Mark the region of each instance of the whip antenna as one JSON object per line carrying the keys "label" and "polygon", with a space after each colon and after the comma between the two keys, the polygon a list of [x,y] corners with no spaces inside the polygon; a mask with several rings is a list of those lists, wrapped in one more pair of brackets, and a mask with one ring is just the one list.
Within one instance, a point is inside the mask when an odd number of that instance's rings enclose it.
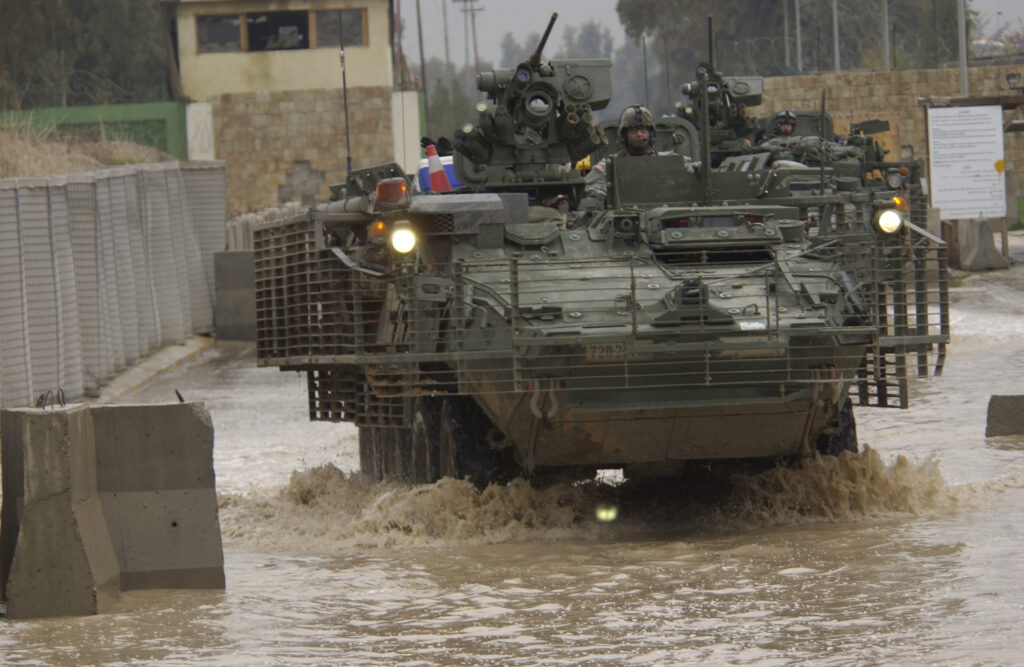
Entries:
{"label": "whip antenna", "polygon": [[339,9],[338,14],[339,54],[339,59],[342,75],[343,97],[343,103],[345,130],[346,166],[346,179],[352,170],[352,160],[350,146],[349,119],[347,93],[347,82],[344,51],[343,15],[344,11]]}

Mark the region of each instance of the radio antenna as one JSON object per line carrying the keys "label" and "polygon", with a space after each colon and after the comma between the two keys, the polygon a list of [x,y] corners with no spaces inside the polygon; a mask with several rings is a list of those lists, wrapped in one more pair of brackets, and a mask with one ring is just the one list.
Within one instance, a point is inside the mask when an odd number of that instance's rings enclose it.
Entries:
{"label": "radio antenna", "polygon": [[352,159],[350,147],[349,116],[347,94],[347,81],[344,50],[344,45],[343,18],[344,10],[338,9],[338,16],[339,56],[339,60],[342,73],[343,99],[343,103],[345,130],[346,164],[346,177],[351,174],[352,168]]}

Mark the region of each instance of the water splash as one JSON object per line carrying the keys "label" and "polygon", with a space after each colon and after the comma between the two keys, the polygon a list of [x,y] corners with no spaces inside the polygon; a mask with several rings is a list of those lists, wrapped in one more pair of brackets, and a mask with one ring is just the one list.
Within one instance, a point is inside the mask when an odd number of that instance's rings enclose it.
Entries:
{"label": "water splash", "polygon": [[[806,459],[793,466],[780,466],[757,472],[729,471],[728,466],[718,465],[716,474],[645,483],[628,481],[617,486],[597,482],[563,483],[536,489],[523,479],[479,490],[467,481],[445,478],[432,485],[372,484],[359,474],[347,475],[331,464],[293,473],[287,486],[273,493],[257,492],[221,496],[221,521],[225,540],[252,543],[264,548],[297,548],[304,551],[333,551],[350,547],[384,547],[396,545],[477,544],[526,540],[617,539],[667,530],[694,532],[742,529],[816,521],[841,522],[903,515],[916,516],[946,513],[983,504],[1001,484],[950,486],[942,476],[937,458],[914,463],[901,455],[888,464],[869,446],[862,453]],[[618,520],[608,523],[597,516],[609,507],[615,507]]]}

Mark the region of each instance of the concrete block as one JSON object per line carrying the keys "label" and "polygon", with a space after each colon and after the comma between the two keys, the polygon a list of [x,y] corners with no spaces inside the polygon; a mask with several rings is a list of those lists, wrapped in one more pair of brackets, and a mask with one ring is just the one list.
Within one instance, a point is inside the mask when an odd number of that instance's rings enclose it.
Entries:
{"label": "concrete block", "polygon": [[8,604],[8,617],[23,618],[101,613],[109,608],[121,590],[144,588],[224,588],[223,561],[212,459],[213,430],[207,411],[198,403],[137,406],[73,406],[57,409],[19,409],[0,412],[0,461],[3,477],[3,506],[0,512],[0,587]]}
{"label": "concrete block", "polygon": [[998,269],[1008,269],[1009,265],[1007,260],[1000,251],[996,249],[993,237],[993,227],[991,221],[984,219],[979,220],[961,221],[959,227],[960,257],[960,269],[974,271]]}
{"label": "concrete block", "polygon": [[213,464],[213,430],[209,415],[202,405],[193,402],[162,405],[132,405],[94,406],[92,410],[96,447],[96,483],[120,568],[122,589],[155,588],[224,588],[223,559]]}
{"label": "concrete block", "polygon": [[1013,435],[1024,435],[1024,396],[1018,395],[992,395],[988,405],[985,437]]}
{"label": "concrete block", "polygon": [[4,411],[0,417],[0,439],[3,449],[3,503],[0,545],[0,577],[9,618],[26,618],[94,614],[107,610],[116,599],[120,588],[119,571],[97,493],[90,417],[87,407],[77,406],[60,410],[21,409]]}

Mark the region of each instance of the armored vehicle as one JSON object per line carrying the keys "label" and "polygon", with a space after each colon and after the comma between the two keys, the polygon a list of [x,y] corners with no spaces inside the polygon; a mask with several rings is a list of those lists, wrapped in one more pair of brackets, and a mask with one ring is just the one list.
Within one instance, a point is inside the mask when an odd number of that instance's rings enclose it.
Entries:
{"label": "armored vehicle", "polygon": [[480,485],[517,476],[592,476],[596,469],[621,468],[627,477],[677,476],[689,465],[727,460],[832,455],[857,448],[852,405],[906,408],[911,377],[940,372],[949,335],[945,246],[913,217],[905,188],[890,190],[839,187],[833,166],[813,167],[815,187],[793,188],[794,173],[741,154],[712,167],[708,100],[717,74],[709,64],[700,66],[691,88],[702,102],[696,122],[674,117],[658,126],[678,135],[691,160],[673,154],[607,158],[607,200],[598,206],[584,206],[584,175],[572,166],[582,157],[608,155],[614,150],[591,116],[611,98],[610,62],[606,60],[540,60],[550,24],[534,55],[513,69],[481,74],[477,84],[490,101],[478,105],[479,120],[454,133],[455,169],[463,189],[413,195],[410,178],[395,164],[353,171],[328,202],[256,230],[258,363],[307,373],[310,419],[353,422],[359,429],[360,465],[370,477],[430,482],[442,476],[467,477]]}

